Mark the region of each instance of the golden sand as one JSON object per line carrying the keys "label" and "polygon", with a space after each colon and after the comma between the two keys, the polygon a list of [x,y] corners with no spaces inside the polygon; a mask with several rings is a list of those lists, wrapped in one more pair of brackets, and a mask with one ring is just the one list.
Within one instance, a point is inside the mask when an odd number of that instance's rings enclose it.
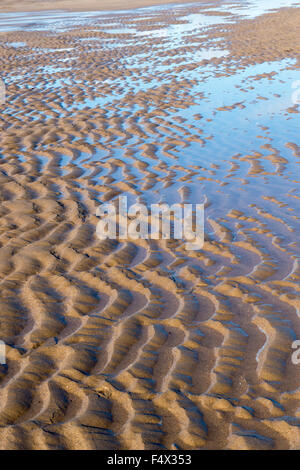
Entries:
{"label": "golden sand", "polygon": [[[199,77],[188,78],[179,74],[206,65],[208,59],[181,61],[211,41],[231,54],[210,60],[222,78],[230,76],[247,64],[298,57],[300,9],[290,9],[243,21],[211,29],[206,36],[196,35],[178,46],[176,52],[161,49],[159,56],[165,67],[164,80],[152,87],[151,55],[160,42],[159,37],[150,36],[121,48],[125,36],[90,25],[61,32],[28,30],[1,33],[0,53],[2,76],[16,76],[7,86],[8,99],[0,115],[0,315],[1,337],[7,345],[7,367],[0,365],[0,448],[10,449],[300,449],[300,372],[290,361],[292,339],[300,338],[299,266],[296,255],[299,221],[299,177],[289,171],[288,155],[300,164],[298,142],[286,140],[286,155],[276,148],[272,127],[261,128],[261,145],[254,149],[241,134],[240,151],[225,162],[223,156],[230,139],[219,140],[219,160],[209,161],[205,149],[216,137],[205,129],[210,123],[201,116],[201,106],[190,123],[184,112],[206,97],[200,85],[197,94],[191,92]],[[183,202],[188,199],[191,180],[208,190],[207,214],[218,196],[220,216],[209,215],[204,250],[187,253],[181,241],[99,241],[96,235],[98,201],[112,201],[124,193],[142,201],[149,194],[158,195],[172,186]],[[139,19],[139,30],[159,30],[162,24],[182,24],[171,11],[159,13],[152,19]],[[212,120],[243,110],[243,101],[217,103]],[[199,164],[178,159],[193,145],[199,150]],[[141,75],[143,56],[147,51],[150,57],[147,72]],[[134,24],[137,18],[125,15],[120,21],[124,27]],[[272,80],[273,74],[255,73],[253,84],[265,78]],[[265,192],[258,197],[260,186],[255,186],[258,177],[264,177]],[[253,188],[253,202],[243,200],[243,193]],[[16,40],[27,44],[22,50],[9,44]],[[284,191],[269,184],[271,180],[283,182]],[[198,12],[200,7],[186,7],[186,14]],[[95,37],[110,47],[95,47]],[[297,114],[286,111],[286,119],[297,119]],[[66,8],[67,3],[54,2],[56,8]],[[140,79],[144,87],[130,89]],[[259,96],[256,103],[266,102],[267,98]],[[232,190],[236,199],[225,199]],[[97,107],[88,104],[98,99]],[[128,57],[135,60],[126,66]]]}

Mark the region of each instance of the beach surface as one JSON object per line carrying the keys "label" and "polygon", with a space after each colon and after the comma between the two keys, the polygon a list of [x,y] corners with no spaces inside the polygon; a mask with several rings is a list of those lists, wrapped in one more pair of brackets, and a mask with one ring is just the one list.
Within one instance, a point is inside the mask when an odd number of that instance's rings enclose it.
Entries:
{"label": "beach surface", "polygon": [[[72,11],[103,11],[124,10],[148,7],[150,6],[172,4],[172,5],[188,3],[194,3],[190,0],[131,0],[127,1],[121,0],[85,0],[84,2],[81,0],[50,0],[46,1],[36,0],[24,0],[17,2],[13,0],[0,0],[0,11],[10,11],[14,12],[45,11],[57,10]],[[208,4],[214,0],[206,0],[205,3]]]}
{"label": "beach surface", "polygon": [[[300,449],[300,365],[292,361],[293,343],[300,338],[299,193],[300,9],[294,1],[259,2],[254,0],[173,5],[117,12],[96,10],[93,2],[83,4],[86,12],[43,11],[53,9],[77,9],[77,2],[18,2],[19,14],[4,13],[14,6],[0,1],[0,43],[1,77],[6,96],[0,107],[0,339],[6,344],[6,364],[0,365],[0,449],[267,449]],[[205,204],[205,244],[200,251],[187,251],[184,240],[99,240],[96,233],[98,207],[105,202],[117,205],[119,196],[127,196],[129,203]],[[122,2],[109,2],[110,9],[123,9]],[[132,7],[147,6],[148,2],[137,1]]]}

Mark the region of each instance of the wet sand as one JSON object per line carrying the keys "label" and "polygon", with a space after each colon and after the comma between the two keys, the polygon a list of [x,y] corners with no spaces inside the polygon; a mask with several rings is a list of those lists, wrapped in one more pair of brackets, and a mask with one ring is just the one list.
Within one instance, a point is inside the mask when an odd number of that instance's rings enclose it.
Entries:
{"label": "wet sand", "polygon": [[[85,0],[84,3],[80,0],[50,0],[46,1],[36,0],[23,0],[17,3],[13,0],[0,0],[0,11],[8,11],[19,12],[60,10],[69,11],[106,11],[134,9],[144,7],[159,5],[193,3],[191,0],[130,0],[128,3],[123,0]],[[214,0],[205,0],[205,3],[208,4]]]}
{"label": "wet sand", "polygon": [[[299,189],[299,34],[300,9],[294,7],[266,13],[241,7],[240,1],[231,6],[220,3],[102,14],[91,17],[22,17],[15,27],[8,17],[0,17],[1,76],[6,85],[7,101],[0,109],[0,311],[1,338],[7,345],[7,365],[0,366],[0,448],[10,449],[300,449],[300,366],[291,364],[292,342],[300,338]],[[187,251],[181,240],[99,240],[96,235],[96,210],[101,202],[116,202],[120,195],[127,195],[130,202],[205,203],[205,243],[202,251]]]}

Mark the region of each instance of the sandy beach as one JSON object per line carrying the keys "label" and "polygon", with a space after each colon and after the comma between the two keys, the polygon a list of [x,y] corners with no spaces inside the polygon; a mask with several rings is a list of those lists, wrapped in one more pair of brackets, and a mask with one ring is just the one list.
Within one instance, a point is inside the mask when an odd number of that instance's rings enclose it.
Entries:
{"label": "sandy beach", "polygon": [[[166,5],[170,4],[172,5],[188,3],[191,4],[191,0],[130,0],[128,3],[123,0],[85,0],[84,2],[81,0],[50,0],[46,1],[36,0],[23,0],[17,3],[13,0],[0,0],[0,11],[4,12],[13,11],[11,12],[48,11],[54,10],[73,11],[103,11],[126,10],[141,8],[158,5]],[[206,0],[206,5],[214,0]]]}
{"label": "sandy beach", "polygon": [[[0,367],[0,449],[177,450],[300,450],[300,364],[293,361],[293,344],[300,339],[299,195],[300,5],[295,2],[232,1],[188,2],[133,0],[127,10],[121,0],[101,1],[78,1],[0,2],[0,78],[6,94],[0,109],[0,340],[5,344],[6,360]],[[205,242],[203,248],[190,252],[181,239],[98,239],[97,234],[97,208],[106,202],[116,206],[119,196],[126,196],[131,204],[205,204]]]}

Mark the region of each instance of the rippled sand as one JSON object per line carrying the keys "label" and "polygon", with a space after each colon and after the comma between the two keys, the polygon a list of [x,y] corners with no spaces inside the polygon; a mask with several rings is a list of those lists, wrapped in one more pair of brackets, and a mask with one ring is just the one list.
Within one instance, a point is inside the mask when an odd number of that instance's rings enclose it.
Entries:
{"label": "rippled sand", "polygon": [[[7,101],[0,109],[0,314],[1,338],[7,345],[7,366],[0,366],[0,448],[13,449],[300,449],[300,366],[292,365],[292,342],[300,338],[299,197],[299,107],[295,99],[299,87],[300,8],[290,8],[258,16],[259,11],[242,8],[239,1],[230,4],[197,5],[154,9],[73,19],[19,18],[17,28],[9,18],[0,17],[0,45],[1,75],[7,85]],[[95,232],[99,202],[116,201],[120,195],[127,195],[130,201],[205,203],[205,245],[201,251],[186,251],[184,241],[98,241]]]}

